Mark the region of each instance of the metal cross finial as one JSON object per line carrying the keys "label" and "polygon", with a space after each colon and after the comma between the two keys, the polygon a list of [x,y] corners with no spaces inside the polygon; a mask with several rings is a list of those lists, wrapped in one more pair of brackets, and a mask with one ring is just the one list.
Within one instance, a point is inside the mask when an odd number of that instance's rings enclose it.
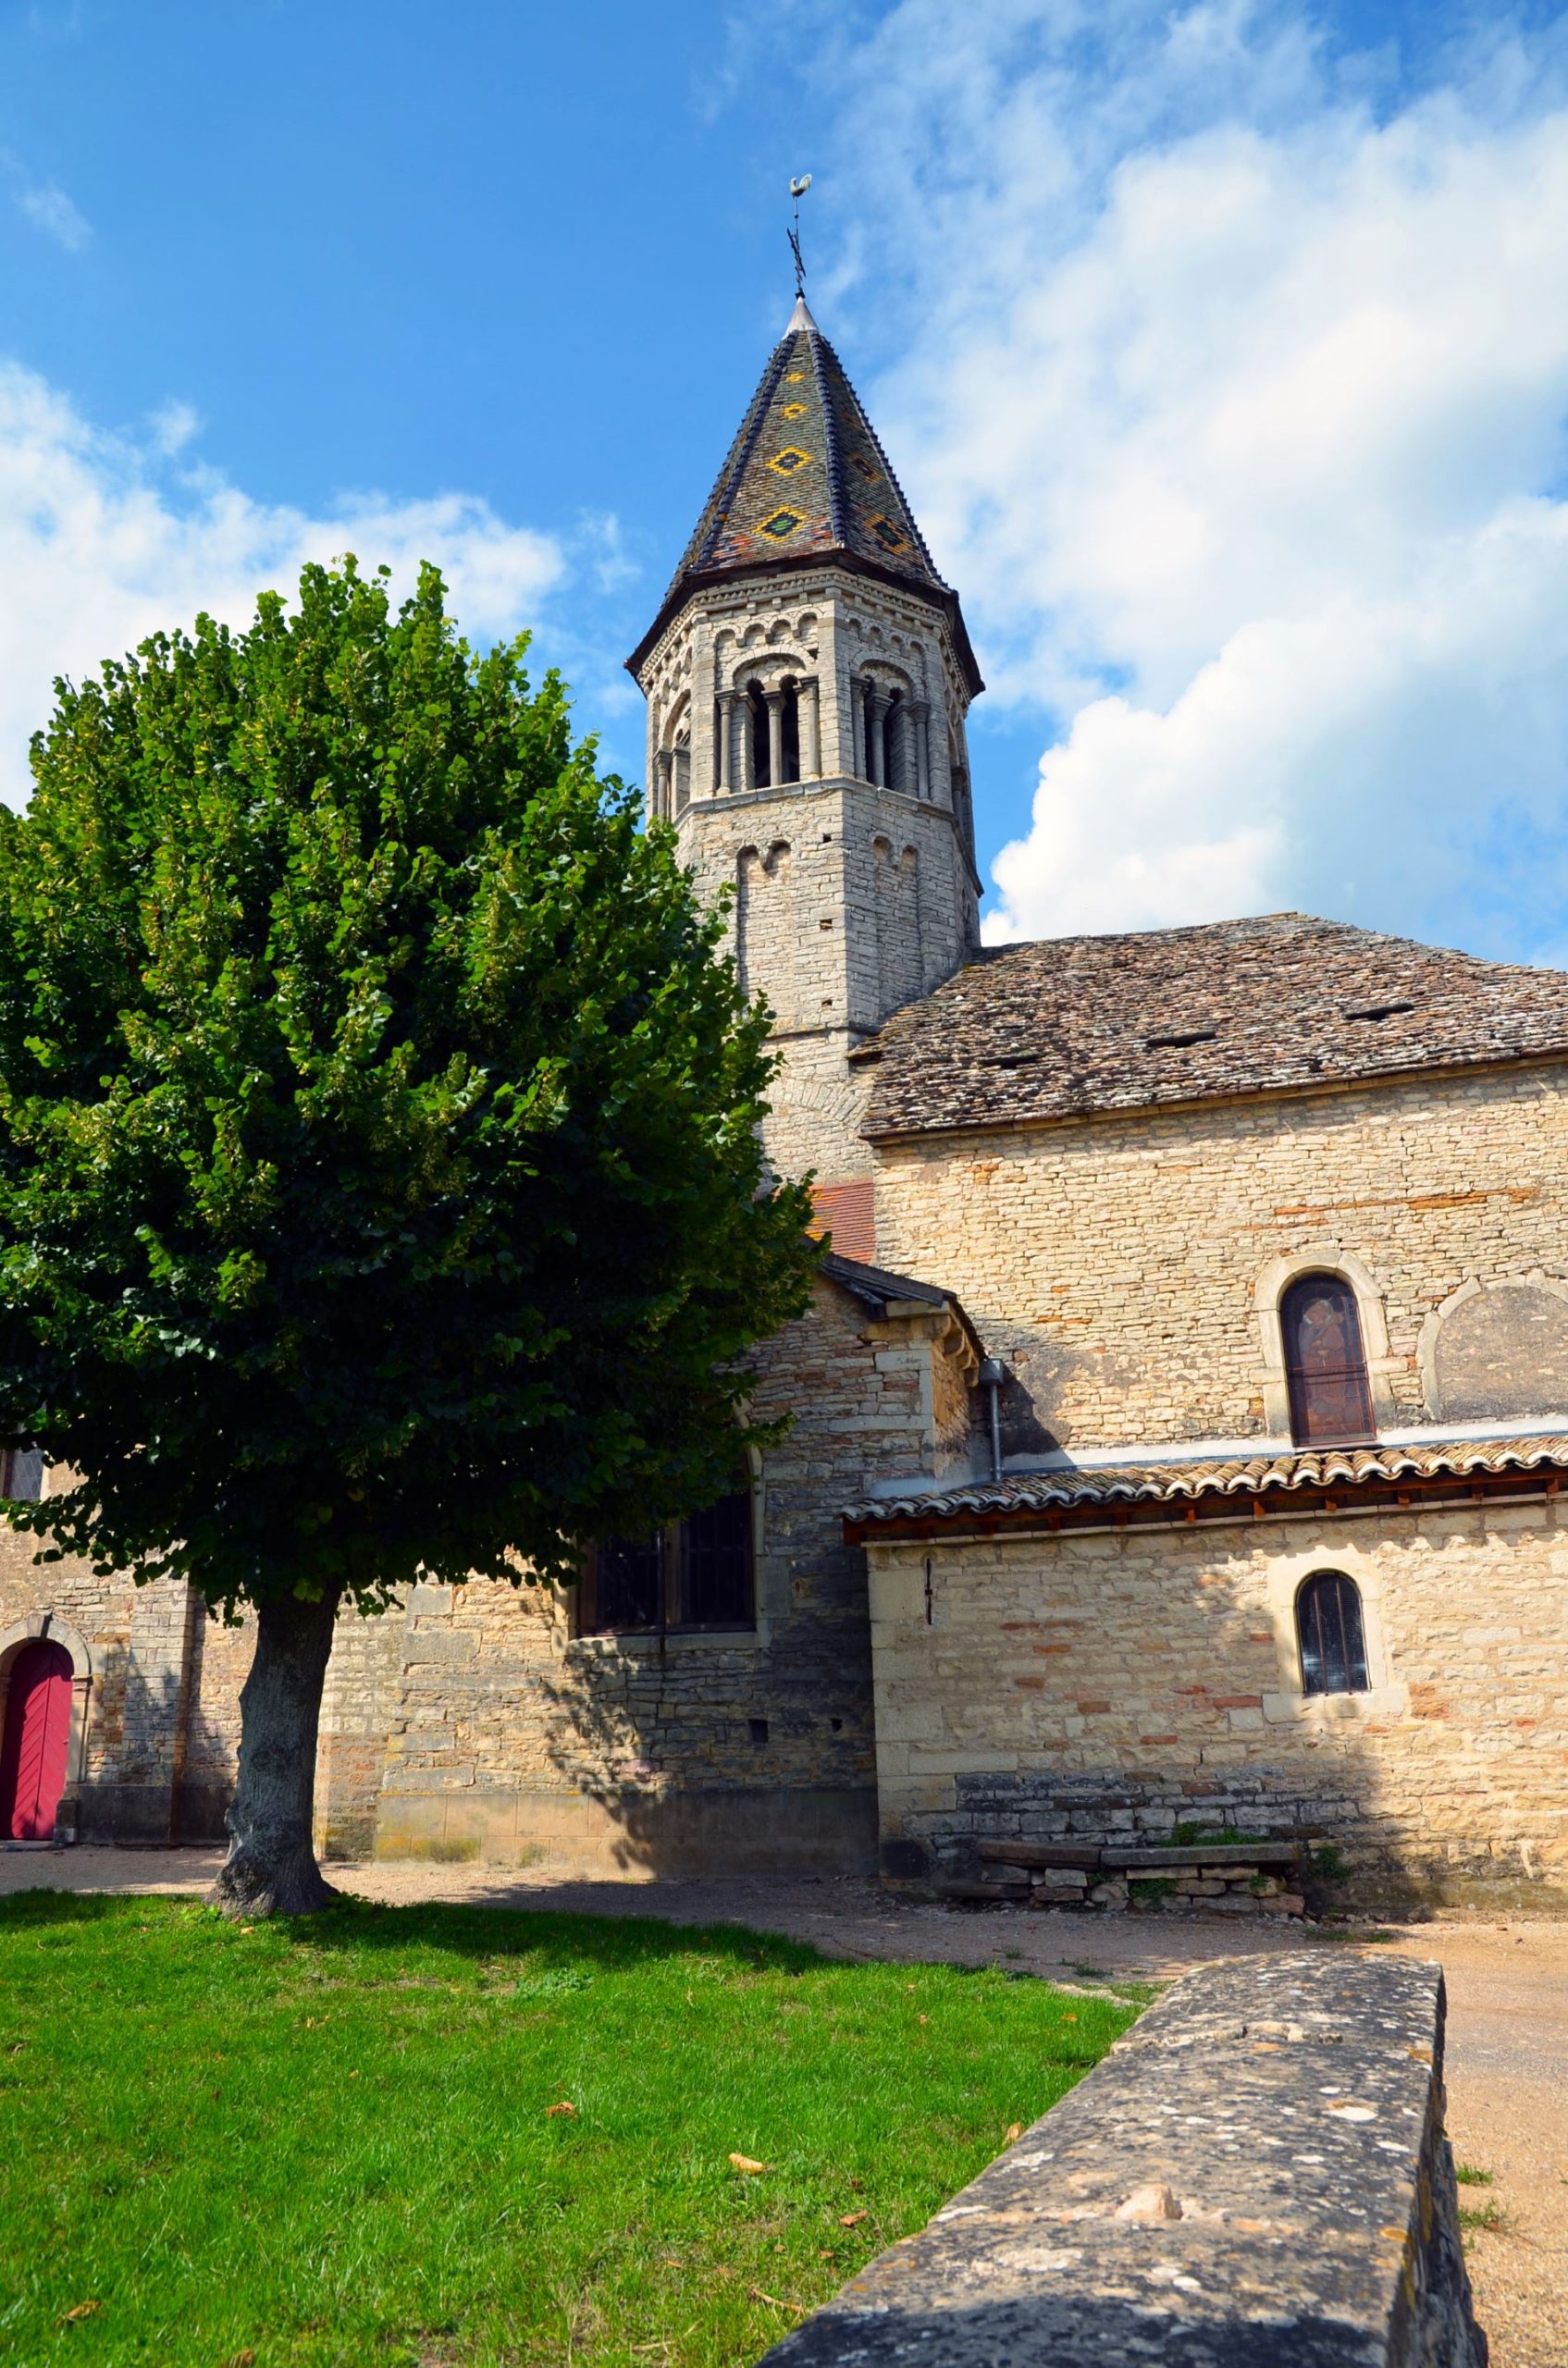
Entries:
{"label": "metal cross finial", "polygon": [[795,265],[796,297],[803,297],[805,275],[799,235],[799,200],[811,186],[813,177],[809,173],[791,179],[789,185],[790,194],[794,202],[794,224],[787,233]]}

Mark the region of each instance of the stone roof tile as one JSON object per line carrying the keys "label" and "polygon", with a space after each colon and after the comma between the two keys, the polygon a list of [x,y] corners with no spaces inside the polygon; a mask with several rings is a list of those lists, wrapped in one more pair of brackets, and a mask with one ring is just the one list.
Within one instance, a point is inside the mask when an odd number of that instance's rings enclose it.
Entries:
{"label": "stone roof tile", "polygon": [[986,950],[930,995],[894,1015],[855,1061],[876,1065],[865,1134],[874,1139],[1228,1098],[1568,1053],[1568,973],[1501,964],[1296,912],[1130,934],[1050,939]]}

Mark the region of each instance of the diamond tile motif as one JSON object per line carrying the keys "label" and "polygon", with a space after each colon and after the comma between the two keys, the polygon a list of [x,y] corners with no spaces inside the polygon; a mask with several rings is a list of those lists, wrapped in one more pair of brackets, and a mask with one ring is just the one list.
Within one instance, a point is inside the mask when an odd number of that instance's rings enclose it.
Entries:
{"label": "diamond tile motif", "polygon": [[799,514],[785,508],[778,510],[761,523],[759,531],[776,540],[783,540],[795,532],[803,522]]}
{"label": "diamond tile motif", "polygon": [[782,416],[787,419],[793,419],[804,415],[809,408],[804,402],[796,401],[782,405]]}
{"label": "diamond tile motif", "polygon": [[796,447],[787,446],[772,456],[766,465],[780,475],[791,476],[801,468],[809,465],[812,456]]}
{"label": "diamond tile motif", "polygon": [[880,474],[872,463],[863,453],[853,452],[848,455],[849,463],[867,483],[874,483]]}
{"label": "diamond tile motif", "polygon": [[907,538],[888,517],[879,516],[868,522],[869,529],[882,546],[890,552],[901,552],[908,548]]}

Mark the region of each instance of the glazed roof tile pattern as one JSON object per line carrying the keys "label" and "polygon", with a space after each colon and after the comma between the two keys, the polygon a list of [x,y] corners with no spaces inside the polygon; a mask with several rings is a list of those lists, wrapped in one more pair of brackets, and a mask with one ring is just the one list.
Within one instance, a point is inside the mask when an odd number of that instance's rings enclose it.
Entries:
{"label": "glazed roof tile pattern", "polygon": [[884,573],[945,593],[902,491],[838,357],[802,302],[773,352],[671,585],[664,607],[690,582],[763,563],[825,553],[847,553]]}
{"label": "glazed roof tile pattern", "polygon": [[845,1521],[868,1528],[908,1521],[950,1522],[1136,1505],[1175,1505],[1217,1496],[1246,1498],[1387,1484],[1568,1469],[1568,1436],[1545,1434],[1513,1438],[1315,1450],[1277,1455],[1154,1465],[1121,1465],[1018,1475],[898,1497],[860,1499],[844,1508]]}
{"label": "glazed roof tile pattern", "polygon": [[895,1015],[858,1059],[877,1064],[864,1134],[876,1137],[1002,1125],[1316,1086],[1568,1051],[1568,974],[1499,963],[1289,911],[1219,924],[1127,934],[1037,941],[986,951],[929,996]]}

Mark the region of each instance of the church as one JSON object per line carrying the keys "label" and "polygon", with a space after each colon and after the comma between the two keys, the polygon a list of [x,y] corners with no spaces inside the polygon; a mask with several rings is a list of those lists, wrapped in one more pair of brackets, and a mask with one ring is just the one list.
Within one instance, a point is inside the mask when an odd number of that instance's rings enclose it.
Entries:
{"label": "church", "polygon": [[[772,352],[665,598],[629,662],[648,702],[648,810],[671,824],[703,894],[728,894],[740,978],[772,1008],[780,1063],[767,1150],[779,1174],[813,1172],[825,1250],[810,1311],[755,1352],[754,1405],[791,1424],[732,1497],[664,1536],[595,1548],[574,1587],[418,1586],[383,1618],[343,1620],[328,1673],[317,1770],[324,1853],[473,1859],[560,1873],[871,1873],[910,1886],[963,1877],[986,1843],[1151,1843],[1200,1832],[1330,1841],[1358,1876],[1434,1898],[1568,1881],[1568,980],[1292,913],[1140,933],[982,946],[965,720],[982,684],[963,621],[841,363],[801,300]],[[139,1590],[0,1535],[0,1838],[169,1841],[220,1833],[250,1643],[171,1581]]]}

